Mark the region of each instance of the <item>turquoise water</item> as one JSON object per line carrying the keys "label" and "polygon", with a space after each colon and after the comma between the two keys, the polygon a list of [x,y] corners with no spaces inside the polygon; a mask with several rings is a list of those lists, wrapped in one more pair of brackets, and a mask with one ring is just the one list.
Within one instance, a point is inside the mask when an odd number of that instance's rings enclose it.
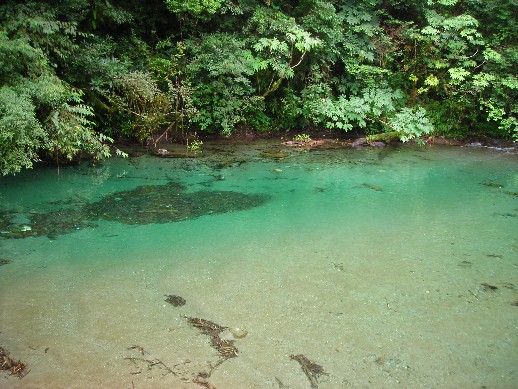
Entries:
{"label": "turquoise water", "polygon": [[[0,388],[202,388],[193,382],[202,371],[211,375],[205,379],[217,388],[309,388],[311,382],[291,355],[303,354],[327,372],[318,377],[319,388],[518,388],[518,287],[518,154],[483,148],[440,147],[345,150],[312,150],[288,149],[266,142],[253,145],[204,144],[204,156],[193,159],[160,159],[148,156],[111,160],[96,168],[85,165],[56,169],[40,168],[0,180],[0,210],[10,212],[0,238],[0,259],[12,261],[0,267],[0,343],[14,358],[26,361],[31,372],[21,379],[1,374]],[[143,185],[166,185],[172,182],[185,185],[178,196],[206,192],[235,192],[246,201],[248,195],[262,195],[263,201],[248,208],[212,212],[213,204],[206,204],[203,213],[171,223],[126,224],[90,216],[89,223],[58,233],[29,237],[39,229],[32,219],[36,214],[55,219],[56,210],[90,208],[113,200],[115,213],[128,192]],[[226,327],[246,329],[246,337],[235,339],[229,330],[221,334],[239,350],[238,356],[222,362],[209,337],[192,328],[184,316],[206,319]],[[166,294],[181,295],[187,303],[177,308],[163,301]],[[283,151],[285,158],[273,159],[263,151]],[[14,232],[26,238],[8,240]],[[158,212],[170,212],[161,202]],[[156,211],[145,208],[146,216]]]}

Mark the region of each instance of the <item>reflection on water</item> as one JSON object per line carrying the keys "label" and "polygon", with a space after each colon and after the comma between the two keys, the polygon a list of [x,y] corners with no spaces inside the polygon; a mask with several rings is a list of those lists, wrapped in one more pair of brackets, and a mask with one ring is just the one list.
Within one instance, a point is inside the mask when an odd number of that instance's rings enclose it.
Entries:
{"label": "reflection on water", "polygon": [[189,160],[143,157],[107,161],[100,169],[81,166],[56,170],[43,168],[0,179],[0,346],[14,358],[27,362],[30,373],[23,378],[1,378],[0,387],[100,387],[174,388],[219,387],[261,388],[424,387],[483,387],[507,388],[518,386],[518,307],[518,157],[513,154],[480,149],[403,147],[394,149],[326,150],[289,149],[267,143],[250,146],[204,145],[204,157]]}

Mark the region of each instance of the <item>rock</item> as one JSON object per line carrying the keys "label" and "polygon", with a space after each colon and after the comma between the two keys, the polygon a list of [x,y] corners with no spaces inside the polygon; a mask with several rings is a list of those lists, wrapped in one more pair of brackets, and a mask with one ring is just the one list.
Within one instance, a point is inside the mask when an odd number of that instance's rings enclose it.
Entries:
{"label": "rock", "polygon": [[165,295],[166,299],[164,300],[175,307],[182,306],[186,304],[186,300],[180,296],[174,295]]}
{"label": "rock", "polygon": [[167,155],[171,154],[168,150],[164,149],[157,149],[155,152],[156,155],[159,156],[169,156]]}
{"label": "rock", "polygon": [[382,188],[376,185],[371,184],[367,183],[363,183],[361,186],[361,187],[371,189],[375,191],[382,191]]}
{"label": "rock", "polygon": [[283,142],[284,147],[285,146],[292,147],[315,147],[319,146],[324,145],[325,141],[326,140],[314,140],[310,139],[306,141],[289,141]]}
{"label": "rock", "polygon": [[229,330],[233,335],[236,339],[241,339],[247,336],[248,332],[246,328],[242,327],[233,327],[229,328]]}
{"label": "rock", "polygon": [[162,158],[194,158],[199,157],[203,154],[202,153],[201,151],[181,150],[175,150],[171,151],[166,149],[155,149],[151,150],[152,155]]}
{"label": "rock", "polygon": [[472,142],[465,145],[467,147],[481,147],[483,146],[481,142]]}
{"label": "rock", "polygon": [[285,146],[292,147],[298,147],[302,146],[302,143],[304,142],[290,141],[287,141],[283,142],[284,147]]}
{"label": "rock", "polygon": [[358,138],[358,139],[351,143],[351,147],[355,148],[360,147],[361,147],[368,144],[368,143],[366,138]]}
{"label": "rock", "polygon": [[287,155],[287,154],[281,151],[263,151],[262,154],[263,157],[275,159],[282,159],[288,156]]}

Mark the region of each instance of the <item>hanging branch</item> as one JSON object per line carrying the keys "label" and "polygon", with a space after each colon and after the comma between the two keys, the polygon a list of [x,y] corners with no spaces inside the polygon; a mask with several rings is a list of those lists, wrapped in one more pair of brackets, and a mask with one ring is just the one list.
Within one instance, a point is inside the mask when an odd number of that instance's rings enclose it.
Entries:
{"label": "hanging branch", "polygon": [[[306,54],[306,51],[303,51],[299,60],[296,64],[292,65],[288,65],[288,68],[280,75],[278,80],[274,83],[273,84],[273,79],[274,77],[272,75],[272,81],[270,85],[266,91],[260,96],[264,98],[266,97],[266,96],[275,91],[279,88],[283,81],[286,77],[288,70],[292,70],[299,66],[302,62]],[[292,45],[291,49],[290,58],[290,64],[293,59],[294,52],[294,48]]]}

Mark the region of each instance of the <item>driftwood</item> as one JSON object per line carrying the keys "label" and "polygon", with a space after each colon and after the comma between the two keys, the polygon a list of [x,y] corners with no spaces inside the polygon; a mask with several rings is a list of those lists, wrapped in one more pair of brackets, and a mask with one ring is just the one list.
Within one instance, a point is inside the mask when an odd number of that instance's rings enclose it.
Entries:
{"label": "driftwood", "polygon": [[[152,359],[154,360],[149,359],[133,357],[127,357],[123,358],[133,363],[137,368],[139,364],[147,366],[147,370],[152,370],[155,366],[167,372],[162,375],[172,374],[176,376],[178,375],[160,360],[158,359]],[[136,372],[130,373],[135,375],[143,372],[141,370]]]}
{"label": "driftwood", "polygon": [[187,319],[190,325],[199,329],[203,334],[210,335],[217,335],[225,330],[228,327],[221,326],[217,324],[207,320],[199,318],[194,318],[192,317],[182,316]]}
{"label": "driftwood", "polygon": [[238,356],[238,349],[233,345],[234,341],[232,340],[225,340],[220,338],[219,334],[228,328],[204,319],[184,316],[188,321],[190,325],[199,329],[202,334],[209,335],[211,338],[211,345],[218,351],[220,355],[226,359]]}
{"label": "driftwood", "polygon": [[207,380],[218,366],[230,358],[237,357],[238,355],[238,350],[234,345],[234,340],[225,340],[220,337],[220,333],[228,328],[205,319],[182,316],[189,321],[190,325],[197,328],[202,334],[210,336],[211,340],[211,344],[218,352],[222,358],[216,364],[212,366],[209,372],[200,372],[191,382],[208,389],[217,389]]}
{"label": "driftwood", "polygon": [[218,351],[220,355],[226,359],[236,357],[238,356],[238,349],[233,345],[234,341],[232,340],[227,340],[221,339],[219,335],[215,335],[211,337],[211,345]]}
{"label": "driftwood", "polygon": [[15,375],[21,378],[25,376],[28,372],[26,369],[27,365],[25,362],[17,361],[9,357],[8,354],[9,354],[4,348],[0,347],[0,357],[1,369],[4,370],[9,371],[9,375]]}
{"label": "driftwood", "polygon": [[290,355],[290,359],[295,360],[299,363],[303,371],[307,377],[310,382],[311,388],[318,388],[318,378],[320,375],[327,374],[324,370],[323,367],[311,361],[305,356],[301,354],[296,355]]}

